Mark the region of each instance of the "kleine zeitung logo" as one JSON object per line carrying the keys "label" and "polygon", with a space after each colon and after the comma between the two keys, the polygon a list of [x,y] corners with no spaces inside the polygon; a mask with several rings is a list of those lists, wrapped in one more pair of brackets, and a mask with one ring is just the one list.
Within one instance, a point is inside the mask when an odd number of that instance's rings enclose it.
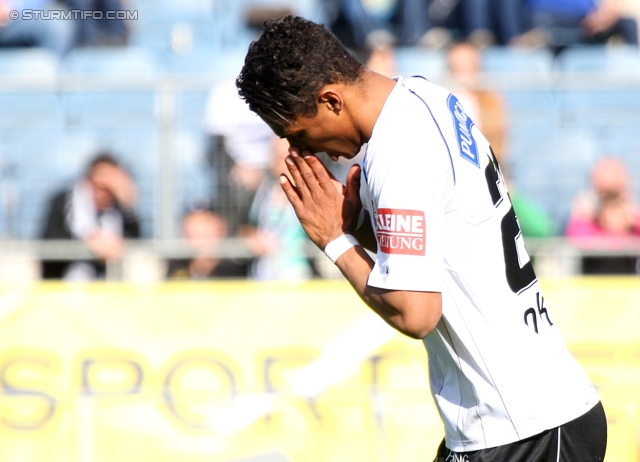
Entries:
{"label": "kleine zeitung logo", "polygon": [[425,221],[424,212],[415,210],[380,208],[377,213],[376,220],[376,236],[380,250],[387,254],[395,254],[425,256]]}

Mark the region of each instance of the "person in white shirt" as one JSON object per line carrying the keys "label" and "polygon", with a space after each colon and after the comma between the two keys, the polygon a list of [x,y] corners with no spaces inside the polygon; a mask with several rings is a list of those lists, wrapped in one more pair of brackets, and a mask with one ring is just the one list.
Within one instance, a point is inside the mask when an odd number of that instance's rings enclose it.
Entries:
{"label": "person in white shirt", "polygon": [[[291,146],[287,162],[290,177],[282,173],[280,183],[308,236],[337,266],[365,303],[390,325],[410,337],[423,340],[428,352],[431,390],[445,427],[445,437],[435,461],[462,460],[472,462],[603,461],[606,448],[606,419],[598,394],[574,358],[565,348],[528,257],[500,169],[488,143],[454,95],[421,77],[391,79],[364,68],[324,26],[290,16],[265,23],[260,39],[251,45],[236,83],[242,97],[276,134],[288,140]],[[366,153],[361,166],[353,165],[344,186],[333,179],[314,154],[324,151],[334,160],[354,157],[366,142]],[[367,210],[363,224],[358,226],[363,204]],[[375,261],[364,248],[376,253]]]}

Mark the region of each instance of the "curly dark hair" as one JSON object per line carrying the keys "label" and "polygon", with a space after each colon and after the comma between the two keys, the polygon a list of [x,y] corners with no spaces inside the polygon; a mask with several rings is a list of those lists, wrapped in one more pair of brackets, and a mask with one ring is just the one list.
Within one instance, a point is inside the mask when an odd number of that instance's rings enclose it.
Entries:
{"label": "curly dark hair", "polygon": [[250,109],[266,121],[281,126],[290,125],[298,116],[313,117],[317,112],[317,97],[321,88],[327,85],[337,83],[355,83],[362,74],[363,66],[340,42],[326,27],[301,18],[289,15],[275,20],[268,20],[263,23],[262,34],[258,40],[251,43],[242,69],[236,81],[240,96],[249,104]]}

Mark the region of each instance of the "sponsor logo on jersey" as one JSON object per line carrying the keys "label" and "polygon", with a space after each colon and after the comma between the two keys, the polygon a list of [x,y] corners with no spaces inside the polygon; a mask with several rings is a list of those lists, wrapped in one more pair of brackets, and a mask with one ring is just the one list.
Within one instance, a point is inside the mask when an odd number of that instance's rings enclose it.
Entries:
{"label": "sponsor logo on jersey", "polygon": [[424,212],[415,210],[381,208],[377,210],[376,223],[376,235],[379,247],[381,251],[387,254],[396,254],[425,256],[425,221]]}
{"label": "sponsor logo on jersey", "polygon": [[480,166],[477,144],[471,134],[474,124],[470,117],[469,117],[456,97],[451,94],[448,99],[448,106],[452,115],[453,121],[461,156],[479,168]]}

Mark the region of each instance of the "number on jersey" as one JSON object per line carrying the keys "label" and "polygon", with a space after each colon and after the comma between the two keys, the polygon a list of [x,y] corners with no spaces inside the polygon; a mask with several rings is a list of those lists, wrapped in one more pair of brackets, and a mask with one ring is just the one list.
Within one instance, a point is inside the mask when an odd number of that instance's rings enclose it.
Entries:
{"label": "number on jersey", "polygon": [[[527,252],[525,248],[521,230],[513,206],[511,206],[501,221],[501,229],[506,278],[509,286],[514,293],[518,294],[531,286],[537,279]],[[494,207],[498,207],[504,200],[510,201],[501,172],[492,149],[489,155],[490,161],[485,170],[485,176]]]}

